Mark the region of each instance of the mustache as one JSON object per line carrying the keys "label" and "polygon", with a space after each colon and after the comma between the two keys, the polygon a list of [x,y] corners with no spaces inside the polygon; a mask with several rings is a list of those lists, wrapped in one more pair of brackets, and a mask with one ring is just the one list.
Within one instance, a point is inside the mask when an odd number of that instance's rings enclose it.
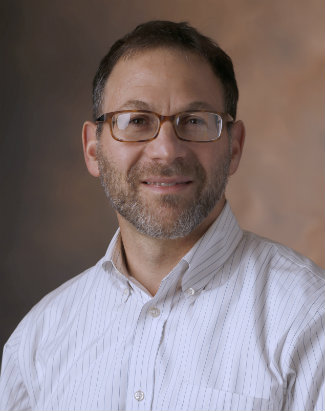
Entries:
{"label": "mustache", "polygon": [[127,181],[130,183],[135,183],[143,180],[144,178],[153,176],[160,177],[186,176],[204,182],[206,179],[206,173],[204,169],[200,163],[195,159],[191,160],[191,162],[185,160],[181,158],[179,158],[168,164],[157,163],[157,162],[146,164],[136,164],[128,171],[127,176]]}

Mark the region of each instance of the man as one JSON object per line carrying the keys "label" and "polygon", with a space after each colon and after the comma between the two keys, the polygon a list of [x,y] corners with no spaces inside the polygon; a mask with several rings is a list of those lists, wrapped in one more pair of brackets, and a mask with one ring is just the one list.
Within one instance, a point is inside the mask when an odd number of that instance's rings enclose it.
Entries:
{"label": "man", "polygon": [[322,271],[307,259],[282,246],[241,230],[225,198],[226,179],[237,170],[242,152],[245,132],[242,121],[236,121],[237,87],[231,60],[217,45],[186,24],[154,21],[142,25],[114,44],[101,63],[94,80],[94,122],[85,122],[82,134],[85,160],[90,174],[99,178],[117,214],[119,228],[105,255],[95,266],[66,283],[43,299],[22,321],[5,346],[2,370],[0,408],[15,410],[37,409],[46,410],[322,410],[323,382],[324,281]]}

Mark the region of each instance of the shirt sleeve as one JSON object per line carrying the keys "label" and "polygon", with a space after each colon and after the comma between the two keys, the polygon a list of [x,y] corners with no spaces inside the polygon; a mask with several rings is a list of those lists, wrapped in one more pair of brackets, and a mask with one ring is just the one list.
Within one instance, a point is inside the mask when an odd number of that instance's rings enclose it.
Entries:
{"label": "shirt sleeve", "polygon": [[22,377],[21,371],[19,365],[18,353],[20,340],[20,330],[16,329],[4,348],[2,362],[0,381],[0,410],[6,411],[11,410],[19,411],[22,410],[31,410],[30,398]]}
{"label": "shirt sleeve", "polygon": [[284,409],[286,411],[325,411],[324,397],[325,395],[324,372],[325,361],[324,356],[324,314],[317,313],[313,319],[295,339],[292,345],[293,348],[290,357],[290,368],[292,371],[292,377],[288,383],[288,391],[287,400]]}

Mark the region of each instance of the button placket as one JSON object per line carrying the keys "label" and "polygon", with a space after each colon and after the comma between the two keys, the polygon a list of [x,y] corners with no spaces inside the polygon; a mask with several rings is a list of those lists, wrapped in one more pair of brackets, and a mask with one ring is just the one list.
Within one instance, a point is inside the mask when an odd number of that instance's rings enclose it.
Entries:
{"label": "button placket", "polygon": [[[175,273],[162,283],[160,288],[154,298],[146,298],[136,324],[129,365],[128,380],[128,385],[126,399],[126,409],[143,410],[150,409],[152,403],[155,390],[155,371],[157,355],[159,349],[162,342],[163,331],[168,314],[171,308],[171,305],[176,292],[176,286],[179,278],[180,269]],[[171,286],[174,290],[174,293],[169,293]],[[140,390],[143,394],[143,398],[140,392]]]}
{"label": "button placket", "polygon": [[[144,410],[149,408],[152,401],[154,390],[154,373],[157,354],[160,344],[165,320],[160,305],[156,299],[152,299],[142,307],[142,312],[138,318],[130,362],[129,375],[129,384],[126,405],[127,409]],[[164,305],[164,313],[170,307]]]}

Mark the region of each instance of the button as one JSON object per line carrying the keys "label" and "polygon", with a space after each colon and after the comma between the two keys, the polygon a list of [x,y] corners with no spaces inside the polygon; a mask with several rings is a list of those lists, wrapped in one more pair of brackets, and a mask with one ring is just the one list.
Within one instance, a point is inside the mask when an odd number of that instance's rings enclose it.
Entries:
{"label": "button", "polygon": [[193,288],[189,288],[184,292],[188,295],[191,296],[195,294],[195,290]]}
{"label": "button", "polygon": [[141,390],[137,390],[139,391],[135,392],[134,396],[136,400],[140,402],[141,401],[144,399],[144,394]]}
{"label": "button", "polygon": [[149,313],[151,316],[155,318],[159,316],[160,314],[160,310],[156,307],[152,307],[151,309],[150,307]]}
{"label": "button", "polygon": [[128,299],[130,294],[130,290],[128,287],[124,289],[122,293],[122,301],[125,303]]}

